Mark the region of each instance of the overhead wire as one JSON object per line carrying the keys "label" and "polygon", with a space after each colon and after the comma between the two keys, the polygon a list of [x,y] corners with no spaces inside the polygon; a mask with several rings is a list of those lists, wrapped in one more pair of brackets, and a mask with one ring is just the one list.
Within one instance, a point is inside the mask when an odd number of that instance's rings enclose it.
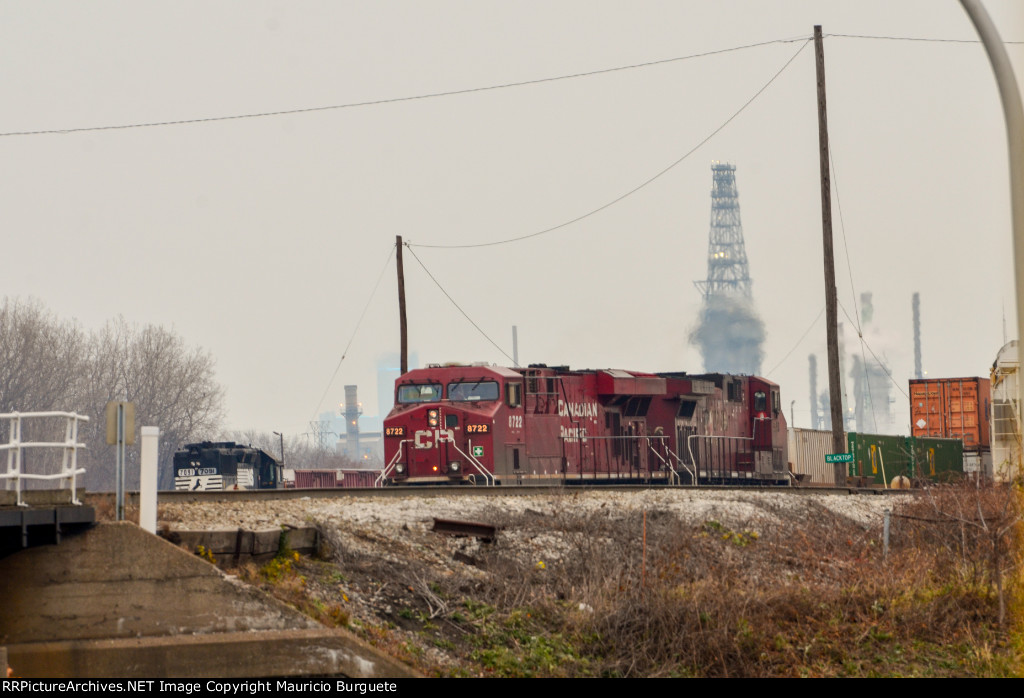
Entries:
{"label": "overhead wire", "polygon": [[[654,66],[740,51],[778,43],[790,43],[810,40],[805,36],[775,39],[680,56],[626,65],[534,79],[452,90],[365,101],[247,113],[120,124],[0,132],[0,137],[63,135],[77,133],[175,126],[290,115],[364,107],[469,94],[599,75]],[[834,33],[827,33],[824,37],[921,42],[972,44],[980,43],[979,39],[955,39]],[[1007,45],[1024,45],[1024,41],[1002,41]]]}
{"label": "overhead wire", "polygon": [[[890,380],[903,395],[909,399],[909,395],[892,376],[891,371],[886,367],[875,353],[866,340],[862,338],[865,347],[866,347],[880,367]],[[854,322],[845,307],[841,302],[837,302],[839,307],[847,318],[853,323]]]}
{"label": "overhead wire", "polygon": [[816,324],[821,317],[825,310],[825,306],[822,306],[817,315],[793,346],[777,364],[765,374],[765,377],[770,377],[789,357],[799,346]]}
{"label": "overhead wire", "polygon": [[[878,421],[869,378],[868,366],[864,352],[865,341],[860,320],[860,311],[857,300],[856,291],[852,270],[852,263],[848,248],[848,242],[845,233],[845,227],[841,204],[841,200],[836,169],[834,164],[832,148],[830,143],[829,152],[829,163],[832,182],[834,186],[837,209],[848,272],[850,279],[851,289],[854,311],[854,324],[861,346],[861,367],[863,374],[868,401],[871,406],[871,417],[876,432],[878,428]],[[843,398],[848,398],[844,393]]]}
{"label": "overhead wire", "polygon": [[[975,44],[981,44],[981,39],[961,39],[939,38],[874,35],[835,33],[828,33],[823,37],[847,38],[877,40],[942,43]],[[1004,44],[1014,45],[1017,44],[1024,44],[1024,41],[1003,41]]]}
{"label": "overhead wire", "polygon": [[720,132],[753,103],[790,65],[812,40],[807,38],[800,47],[770,79],[759,89],[737,110],[720,125],[680,157],[666,167],[633,188],[596,208],[576,217],[545,229],[524,235],[506,239],[481,243],[457,244],[448,245],[442,244],[409,244],[416,247],[440,249],[461,249],[487,247],[518,242],[554,232],[590,217],[624,200],[657,180],[683,162]]}
{"label": "overhead wire", "polygon": [[427,268],[411,248],[408,243],[404,243],[414,258],[420,265],[434,283],[455,307],[477,330],[486,339],[502,354],[516,365],[515,360],[480,328],[480,326],[464,311]]}
{"label": "overhead wire", "polygon": [[593,76],[654,66],[740,51],[778,43],[789,43],[809,40],[806,36],[784,39],[775,39],[732,47],[614,67],[519,81],[414,95],[338,104],[229,115],[122,124],[4,132],[0,132],[0,137],[56,135],[86,132],[173,126],[289,115],[373,106],[470,94]]}
{"label": "overhead wire", "polygon": [[330,390],[343,362],[344,361],[362,322],[373,300],[386,270],[387,270],[392,257],[395,253],[398,244],[394,242],[369,297],[359,317],[330,379],[313,413],[314,420],[327,394]]}

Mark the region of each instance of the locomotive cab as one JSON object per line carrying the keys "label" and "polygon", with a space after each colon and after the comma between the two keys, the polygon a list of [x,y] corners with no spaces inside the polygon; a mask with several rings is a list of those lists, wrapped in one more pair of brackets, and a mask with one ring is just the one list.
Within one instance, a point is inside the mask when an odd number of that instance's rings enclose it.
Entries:
{"label": "locomotive cab", "polygon": [[495,465],[503,466],[507,444],[522,440],[522,377],[511,369],[482,365],[435,365],[405,373],[396,383],[394,407],[385,422],[385,457],[387,464],[386,477],[397,483],[409,481],[438,484],[466,481],[494,483]]}

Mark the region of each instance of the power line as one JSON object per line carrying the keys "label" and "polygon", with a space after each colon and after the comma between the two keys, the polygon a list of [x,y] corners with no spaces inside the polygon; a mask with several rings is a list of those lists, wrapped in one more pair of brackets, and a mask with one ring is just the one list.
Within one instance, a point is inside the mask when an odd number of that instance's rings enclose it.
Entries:
{"label": "power line", "polygon": [[352,333],[345,347],[334,371],[314,411],[313,415],[314,419],[333,383],[341,366],[347,355],[348,351],[377,291],[385,272],[390,264],[391,257],[395,252],[395,245],[393,244],[383,267],[379,275],[367,302],[357,321]]}
{"label": "power line", "polygon": [[557,76],[446,91],[407,96],[332,105],[230,115],[112,125],[6,132],[0,133],[0,137],[51,135],[101,131],[173,126],[289,115],[372,106],[469,94],[593,76],[654,66],[729,53],[779,43],[790,43],[798,41],[808,41],[807,36],[787,39],[777,39],[676,57]]}
{"label": "power line", "polygon": [[[849,253],[847,236],[845,234],[845,226],[842,212],[840,192],[836,168],[833,157],[833,150],[830,144],[829,155],[831,176],[834,187],[841,232],[851,286],[851,293],[855,315],[855,326],[861,346],[861,365],[868,402],[871,406],[871,415],[874,426],[877,432],[877,411],[871,389],[871,383],[868,371],[868,365],[864,354],[865,342],[863,335],[863,331],[860,321],[860,310],[858,306],[855,283],[852,272],[852,261]],[[862,396],[858,395],[856,400],[860,401]]]}
{"label": "power line", "polygon": [[825,311],[825,307],[823,306],[817,315],[801,336],[793,346],[779,362],[770,370],[765,375],[766,378],[771,376],[789,357],[798,347],[814,327]]}
{"label": "power line", "polygon": [[[791,38],[776,39],[681,56],[570,74],[454,90],[358,102],[229,115],[135,123],[4,132],[0,132],[0,137],[59,135],[75,133],[174,126],[289,115],[363,107],[468,94],[599,75],[660,65],[740,51],[780,43],[790,43],[809,40],[804,36]],[[829,33],[824,37],[921,42],[973,44],[981,43],[976,39],[954,39]],[[1024,45],[1024,41],[1003,41],[1007,45]]]}
{"label": "power line", "polygon": [[[888,369],[875,353],[861,333],[859,333],[863,346],[867,348],[878,365],[890,380],[903,395],[909,400],[909,396],[899,383],[892,377],[892,373]],[[851,317],[841,302],[838,302],[839,307],[847,318],[852,324],[857,325]]]}
{"label": "power line", "polygon": [[501,353],[507,358],[515,364],[515,360],[507,353],[477,325],[459,305],[454,300],[425,266],[412,249],[407,242],[405,246],[435,284],[456,308],[477,330],[486,339]]}
{"label": "power line", "polygon": [[[826,37],[878,40],[886,40],[916,42],[947,43],[970,44],[978,44],[982,42],[978,39],[960,39],[917,37],[892,36],[876,35],[848,34],[831,33],[823,35]],[[1002,41],[1006,45],[1024,44],[1024,41]]]}
{"label": "power line", "polygon": [[762,94],[790,65],[811,41],[807,38],[797,51],[764,85],[724,122],[698,143],[671,164],[630,190],[610,201],[575,218],[536,232],[508,239],[483,243],[449,245],[409,244],[409,248],[416,247],[442,249],[458,249],[486,247],[522,241],[556,231],[592,216],[620,202],[649,185],[676,167],[720,132]]}

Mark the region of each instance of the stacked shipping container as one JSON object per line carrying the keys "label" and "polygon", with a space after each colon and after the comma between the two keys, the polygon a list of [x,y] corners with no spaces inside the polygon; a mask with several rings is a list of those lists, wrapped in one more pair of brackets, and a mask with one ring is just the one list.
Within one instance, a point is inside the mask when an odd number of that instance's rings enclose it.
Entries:
{"label": "stacked shipping container", "polygon": [[933,437],[962,440],[964,455],[964,472],[981,473],[991,476],[990,428],[991,400],[989,379],[977,377],[963,378],[915,379],[909,381],[912,435],[916,437]]}

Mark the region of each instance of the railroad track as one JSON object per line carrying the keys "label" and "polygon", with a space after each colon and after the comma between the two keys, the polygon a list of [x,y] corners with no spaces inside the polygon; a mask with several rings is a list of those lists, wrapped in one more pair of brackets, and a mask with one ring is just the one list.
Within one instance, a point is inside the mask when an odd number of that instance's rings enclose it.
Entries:
{"label": "railroad track", "polygon": [[[315,499],[365,497],[382,498],[396,497],[481,496],[528,496],[561,494],[583,491],[638,491],[656,489],[700,490],[709,491],[750,491],[773,492],[782,495],[832,494],[837,495],[881,495],[907,493],[908,490],[886,490],[874,488],[834,487],[799,487],[783,488],[768,486],[702,486],[697,488],[686,486],[614,485],[573,485],[569,486],[490,487],[448,486],[428,486],[369,488],[286,489],[206,491],[202,492],[178,491],[160,491],[159,500],[167,502],[226,502],[271,501],[308,498]],[[134,499],[138,493],[131,493]]]}

